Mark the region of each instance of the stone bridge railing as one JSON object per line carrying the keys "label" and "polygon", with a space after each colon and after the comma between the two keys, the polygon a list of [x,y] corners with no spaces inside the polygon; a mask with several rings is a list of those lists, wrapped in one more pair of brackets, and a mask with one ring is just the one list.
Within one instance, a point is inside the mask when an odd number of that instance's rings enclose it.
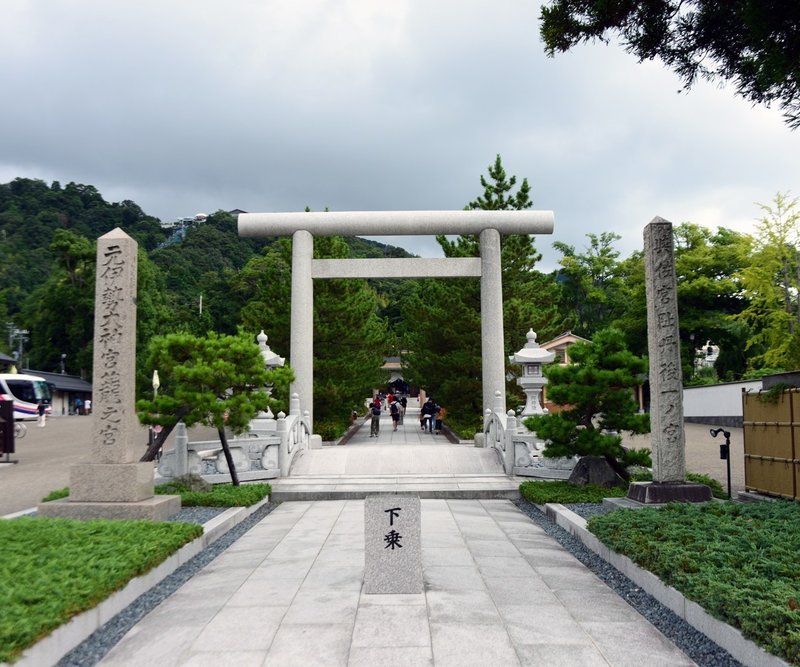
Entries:
{"label": "stone bridge railing", "polygon": [[545,442],[538,438],[536,434],[528,430],[516,416],[513,410],[503,412],[504,403],[499,390],[495,395],[493,408],[486,411],[482,436],[482,446],[493,448],[497,451],[507,474],[512,475],[535,477],[546,479],[568,479],[577,459],[567,458],[547,458],[543,456]]}
{"label": "stone bridge railing", "polygon": [[[288,476],[294,457],[300,452],[321,443],[318,436],[312,436],[308,413],[301,415],[299,397],[295,393],[290,400],[289,416],[280,411],[276,419],[269,415],[254,419],[249,432],[228,440],[234,466],[240,481],[250,481]],[[198,474],[210,483],[230,482],[229,467],[219,440],[189,442],[185,426],[179,423],[176,429],[175,446],[173,450],[164,453],[158,466],[158,475],[168,480],[187,474]]]}

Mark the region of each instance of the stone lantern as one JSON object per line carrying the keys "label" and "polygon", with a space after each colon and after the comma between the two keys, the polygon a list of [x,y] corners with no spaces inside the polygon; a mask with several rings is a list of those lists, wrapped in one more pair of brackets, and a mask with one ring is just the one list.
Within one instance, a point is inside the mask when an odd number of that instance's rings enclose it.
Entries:
{"label": "stone lantern", "polygon": [[[269,370],[284,366],[285,362],[285,358],[281,357],[270,349],[267,343],[268,338],[263,329],[256,337],[265,366]],[[251,432],[255,432],[259,430],[275,430],[274,416],[268,406],[266,412],[261,411],[251,423]],[[272,389],[272,385],[265,385],[265,391],[268,397],[271,396]]]}
{"label": "stone lantern", "polygon": [[555,353],[541,348],[536,341],[537,335],[531,328],[527,334],[527,344],[514,355],[509,356],[510,363],[522,365],[522,374],[517,380],[518,385],[521,386],[526,396],[526,404],[520,416],[525,417],[547,413],[541,406],[539,398],[543,388],[548,382],[543,373],[543,365],[553,362],[555,358]]}
{"label": "stone lantern", "polygon": [[267,369],[270,369],[284,366],[285,358],[281,357],[270,349],[267,343],[268,338],[263,329],[262,329],[259,335],[256,337],[263,360]]}

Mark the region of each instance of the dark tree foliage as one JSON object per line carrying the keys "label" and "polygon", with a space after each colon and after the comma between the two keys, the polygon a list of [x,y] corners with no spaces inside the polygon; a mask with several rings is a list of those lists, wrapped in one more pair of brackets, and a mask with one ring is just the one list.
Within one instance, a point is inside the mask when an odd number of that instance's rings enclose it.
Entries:
{"label": "dark tree foliage", "polygon": [[[362,407],[365,399],[384,380],[381,368],[384,357],[391,353],[391,347],[385,320],[379,317],[377,296],[366,280],[350,280],[335,279],[317,281],[314,287],[314,423],[327,422],[336,430],[348,424],[351,411]],[[344,258],[350,256],[350,251],[342,237],[321,237],[314,240],[315,258]]]}
{"label": "dark tree foliage", "polygon": [[570,313],[573,332],[590,339],[594,332],[607,326],[626,309],[625,285],[620,274],[619,253],[612,245],[622,237],[614,233],[604,232],[599,235],[591,233],[586,235],[590,242],[584,253],[577,252],[575,247],[560,241],[553,242],[553,247],[562,253],[557,279],[560,286],[560,303],[564,312]]}
{"label": "dark tree foliage", "polygon": [[58,232],[68,232],[93,242],[99,237],[118,226],[135,239],[144,250],[152,250],[168,236],[161,228],[157,219],[146,215],[134,202],[107,203],[94,186],[70,183],[63,187],[56,180],[49,187],[43,180],[18,178],[0,186],[0,280],[8,317],[15,318],[32,296],[50,277],[52,272],[60,270],[59,259],[51,248]]}
{"label": "dark tree foliage", "polygon": [[245,303],[233,287],[235,278],[245,265],[275,239],[244,239],[239,237],[235,217],[224,211],[217,211],[205,220],[190,223],[181,242],[164,246],[154,251],[151,258],[165,274],[168,303],[175,314],[176,325],[199,336],[210,330],[233,334],[239,322],[239,311]]}
{"label": "dark tree foliage", "polygon": [[617,33],[624,48],[641,61],[659,58],[681,78],[688,89],[699,78],[733,82],[739,95],[750,102],[767,105],[777,102],[784,111],[787,123],[794,129],[800,125],[800,3],[791,1],[757,0],[638,0],[551,0],[541,11],[540,33],[548,55],[567,51],[579,43],[596,40],[608,42],[610,33]]}

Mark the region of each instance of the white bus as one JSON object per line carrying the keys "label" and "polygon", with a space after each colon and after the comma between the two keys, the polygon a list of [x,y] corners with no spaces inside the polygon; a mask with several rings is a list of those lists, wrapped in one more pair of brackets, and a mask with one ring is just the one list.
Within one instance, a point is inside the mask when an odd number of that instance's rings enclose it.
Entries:
{"label": "white bus", "polygon": [[42,378],[37,376],[24,374],[11,374],[1,373],[0,378],[0,400],[13,401],[14,420],[35,420],[38,416],[38,405],[42,400],[46,405],[46,413],[51,414],[51,386]]}

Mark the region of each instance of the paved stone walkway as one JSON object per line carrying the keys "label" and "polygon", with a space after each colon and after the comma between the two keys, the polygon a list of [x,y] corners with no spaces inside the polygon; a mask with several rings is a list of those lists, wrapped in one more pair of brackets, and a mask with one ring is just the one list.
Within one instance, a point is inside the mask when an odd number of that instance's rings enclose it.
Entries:
{"label": "paved stone walkway", "polygon": [[471,666],[557,665],[561,667],[602,665],[671,667],[694,664],[656,629],[507,500],[422,500],[422,551],[425,592],[414,595],[367,595],[362,592],[364,561],[364,504],[362,499],[283,503],[134,627],[104,659],[101,665],[281,666]]}
{"label": "paved stone walkway", "polygon": [[301,452],[292,464],[290,476],[272,481],[273,497],[278,500],[319,500],[349,498],[363,498],[366,492],[418,493],[421,497],[501,498],[519,498],[518,488],[523,479],[506,475],[498,451],[488,448],[475,448],[473,443],[451,443],[444,434],[436,434],[420,429],[418,401],[411,398],[404,421],[395,430],[387,410],[381,417],[378,438],[370,437],[370,419],[359,421],[360,427],[347,439],[346,444]]}

